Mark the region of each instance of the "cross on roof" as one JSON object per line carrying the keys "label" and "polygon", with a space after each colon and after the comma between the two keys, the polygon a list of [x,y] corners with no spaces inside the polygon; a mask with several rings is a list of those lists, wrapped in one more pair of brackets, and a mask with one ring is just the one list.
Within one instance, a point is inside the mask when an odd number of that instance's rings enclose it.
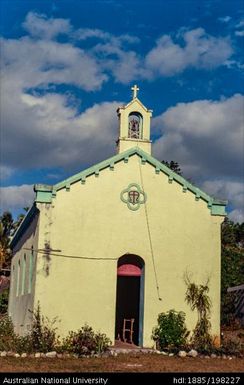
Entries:
{"label": "cross on roof", "polygon": [[137,97],[137,91],[139,91],[139,87],[136,86],[138,85],[133,85],[135,86],[131,87],[131,89],[133,92],[133,99]]}

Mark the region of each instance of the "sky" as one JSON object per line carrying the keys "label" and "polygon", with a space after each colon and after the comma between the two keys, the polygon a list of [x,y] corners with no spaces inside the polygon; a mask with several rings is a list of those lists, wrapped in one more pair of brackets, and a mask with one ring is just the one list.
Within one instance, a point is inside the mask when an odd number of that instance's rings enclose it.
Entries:
{"label": "sky", "polygon": [[173,160],[179,163],[185,177],[212,196],[230,201],[227,208],[229,218],[236,222],[244,222],[244,131],[243,60],[244,14],[243,2],[238,0],[123,0],[18,0],[1,0],[0,34],[1,38],[0,131],[1,212],[9,210],[16,216],[27,206],[31,205],[34,197],[33,188],[34,183],[54,184],[86,168],[115,154],[115,144],[118,134],[117,108],[129,102],[132,98],[131,87],[137,83],[140,89],[138,97],[146,107],[153,110],[151,126],[151,138],[153,142],[153,155],[159,160]]}

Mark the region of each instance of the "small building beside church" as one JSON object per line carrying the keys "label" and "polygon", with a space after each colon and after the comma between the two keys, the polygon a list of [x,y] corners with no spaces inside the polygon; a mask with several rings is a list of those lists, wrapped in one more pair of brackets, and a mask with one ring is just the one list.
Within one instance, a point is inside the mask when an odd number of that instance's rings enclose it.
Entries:
{"label": "small building beside church", "polygon": [[126,105],[118,108],[119,134],[115,155],[52,186],[40,184],[34,185],[35,201],[12,239],[11,246],[13,250],[10,291],[9,314],[13,321],[17,333],[26,334],[31,326],[31,312],[40,302],[41,312],[50,319],[57,318],[58,335],[65,336],[71,330],[75,331],[86,323],[107,335],[113,341],[123,338],[124,319],[134,319],[132,341],[138,346],[153,347],[152,330],[157,324],[158,314],[172,309],[185,312],[187,328],[192,331],[197,321],[197,315],[185,302],[186,285],[183,277],[187,273],[194,283],[203,284],[209,279],[209,294],[212,302],[211,315],[212,334],[218,342],[220,331],[220,316],[221,224],[224,219],[226,202],[214,199],[190,183],[151,155],[150,124],[152,112],[142,104],[137,95],[138,88],[133,86],[133,99]]}

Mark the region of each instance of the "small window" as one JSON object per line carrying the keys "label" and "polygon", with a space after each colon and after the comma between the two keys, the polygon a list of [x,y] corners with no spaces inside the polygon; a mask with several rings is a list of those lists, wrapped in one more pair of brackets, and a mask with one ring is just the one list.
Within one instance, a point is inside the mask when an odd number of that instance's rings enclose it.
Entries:
{"label": "small window", "polygon": [[19,296],[20,292],[20,259],[18,262],[17,270],[17,274],[16,287],[16,296]]}
{"label": "small window", "polygon": [[142,116],[140,113],[136,112],[133,112],[129,114],[128,129],[128,136],[129,138],[138,139],[142,139],[142,120],[143,122]]}
{"label": "small window", "polygon": [[24,295],[25,293],[25,285],[26,269],[26,254],[24,254],[23,262],[22,267],[22,277],[21,290],[21,294]]}
{"label": "small window", "polygon": [[15,292],[16,276],[15,266],[16,265],[12,264],[12,270],[11,275],[12,273],[11,286],[11,293],[12,291]]}
{"label": "small window", "polygon": [[32,289],[33,273],[33,266],[34,252],[33,247],[32,245],[31,252],[29,258],[29,287],[28,291],[30,294]]}

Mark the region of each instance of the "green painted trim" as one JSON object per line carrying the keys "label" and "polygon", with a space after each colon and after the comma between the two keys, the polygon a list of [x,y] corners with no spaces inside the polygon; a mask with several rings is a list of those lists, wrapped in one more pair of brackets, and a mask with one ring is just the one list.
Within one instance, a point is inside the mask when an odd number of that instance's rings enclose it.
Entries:
{"label": "green painted trim", "polygon": [[141,164],[145,164],[146,162],[146,160],[143,156],[141,159]]}
{"label": "green painted trim", "polygon": [[52,201],[52,192],[37,191],[36,194],[35,202],[44,203],[51,203]]}
{"label": "green painted trim", "polygon": [[183,185],[183,189],[182,189],[185,194],[187,191],[187,186],[185,185]]}
{"label": "green painted trim", "polygon": [[52,185],[36,184],[34,186],[34,191],[44,191],[48,192],[52,191],[53,187]]}
{"label": "green painted trim", "polygon": [[52,199],[53,186],[40,184],[36,184],[35,186],[34,184],[34,190],[36,193],[36,195],[35,202],[44,203],[51,203]]}
{"label": "green painted trim", "polygon": [[157,166],[155,169],[155,173],[158,174],[160,173],[160,170]]}
{"label": "green painted trim", "polygon": [[115,163],[117,163],[127,158],[128,158],[129,161],[129,156],[130,156],[137,152],[137,148],[133,148],[133,152],[132,149],[130,149],[122,153],[116,155],[110,158],[91,167],[73,176],[55,185],[54,186],[55,190],[59,190],[65,187],[67,183],[73,184],[82,179],[84,179],[89,176],[95,174],[96,170],[98,172],[108,167],[114,167]]}
{"label": "green painted trim", "polygon": [[[137,211],[140,207],[140,205],[145,203],[147,200],[147,194],[143,191],[139,185],[135,183],[130,183],[127,188],[121,191],[120,196],[121,201],[125,203],[126,203],[128,208],[133,211]],[[132,189],[136,189],[136,190],[139,194],[139,200],[136,204],[132,204],[128,199],[128,194]],[[127,195],[127,199],[123,197],[126,193]]]}
{"label": "green painted trim", "polygon": [[18,241],[29,226],[29,225],[37,214],[39,213],[39,211],[36,207],[35,203],[34,203],[27,213],[26,215],[20,224],[11,240],[10,244],[10,248],[12,249],[14,248]]}
{"label": "green painted trim", "polygon": [[[65,188],[68,183],[70,185],[79,181],[84,185],[87,177],[95,174],[108,167],[113,171],[115,164],[123,160],[126,162],[132,156],[136,154],[142,158],[140,162],[147,162],[155,167],[155,172],[158,173],[162,172],[168,176],[168,182],[171,183],[176,182],[180,184],[186,192],[187,190],[194,194],[196,200],[201,199],[207,203],[212,212],[218,212],[222,214],[211,214],[214,215],[224,215],[225,209],[224,209],[228,202],[226,201],[218,200],[213,198],[195,186],[163,164],[141,149],[137,147],[133,147],[104,161],[97,164],[53,186],[43,185],[35,185],[35,190],[37,193],[41,192],[47,194],[37,194],[36,202],[51,203],[52,196],[52,192]],[[211,210],[213,204],[223,207]]]}
{"label": "green painted trim", "polygon": [[213,202],[212,199],[210,202],[209,200],[207,207],[208,205],[208,209],[209,207],[211,210]]}
{"label": "green painted trim", "polygon": [[216,204],[213,203],[212,207],[211,208],[211,215],[215,215],[226,216],[227,214],[225,210],[225,206]]}

